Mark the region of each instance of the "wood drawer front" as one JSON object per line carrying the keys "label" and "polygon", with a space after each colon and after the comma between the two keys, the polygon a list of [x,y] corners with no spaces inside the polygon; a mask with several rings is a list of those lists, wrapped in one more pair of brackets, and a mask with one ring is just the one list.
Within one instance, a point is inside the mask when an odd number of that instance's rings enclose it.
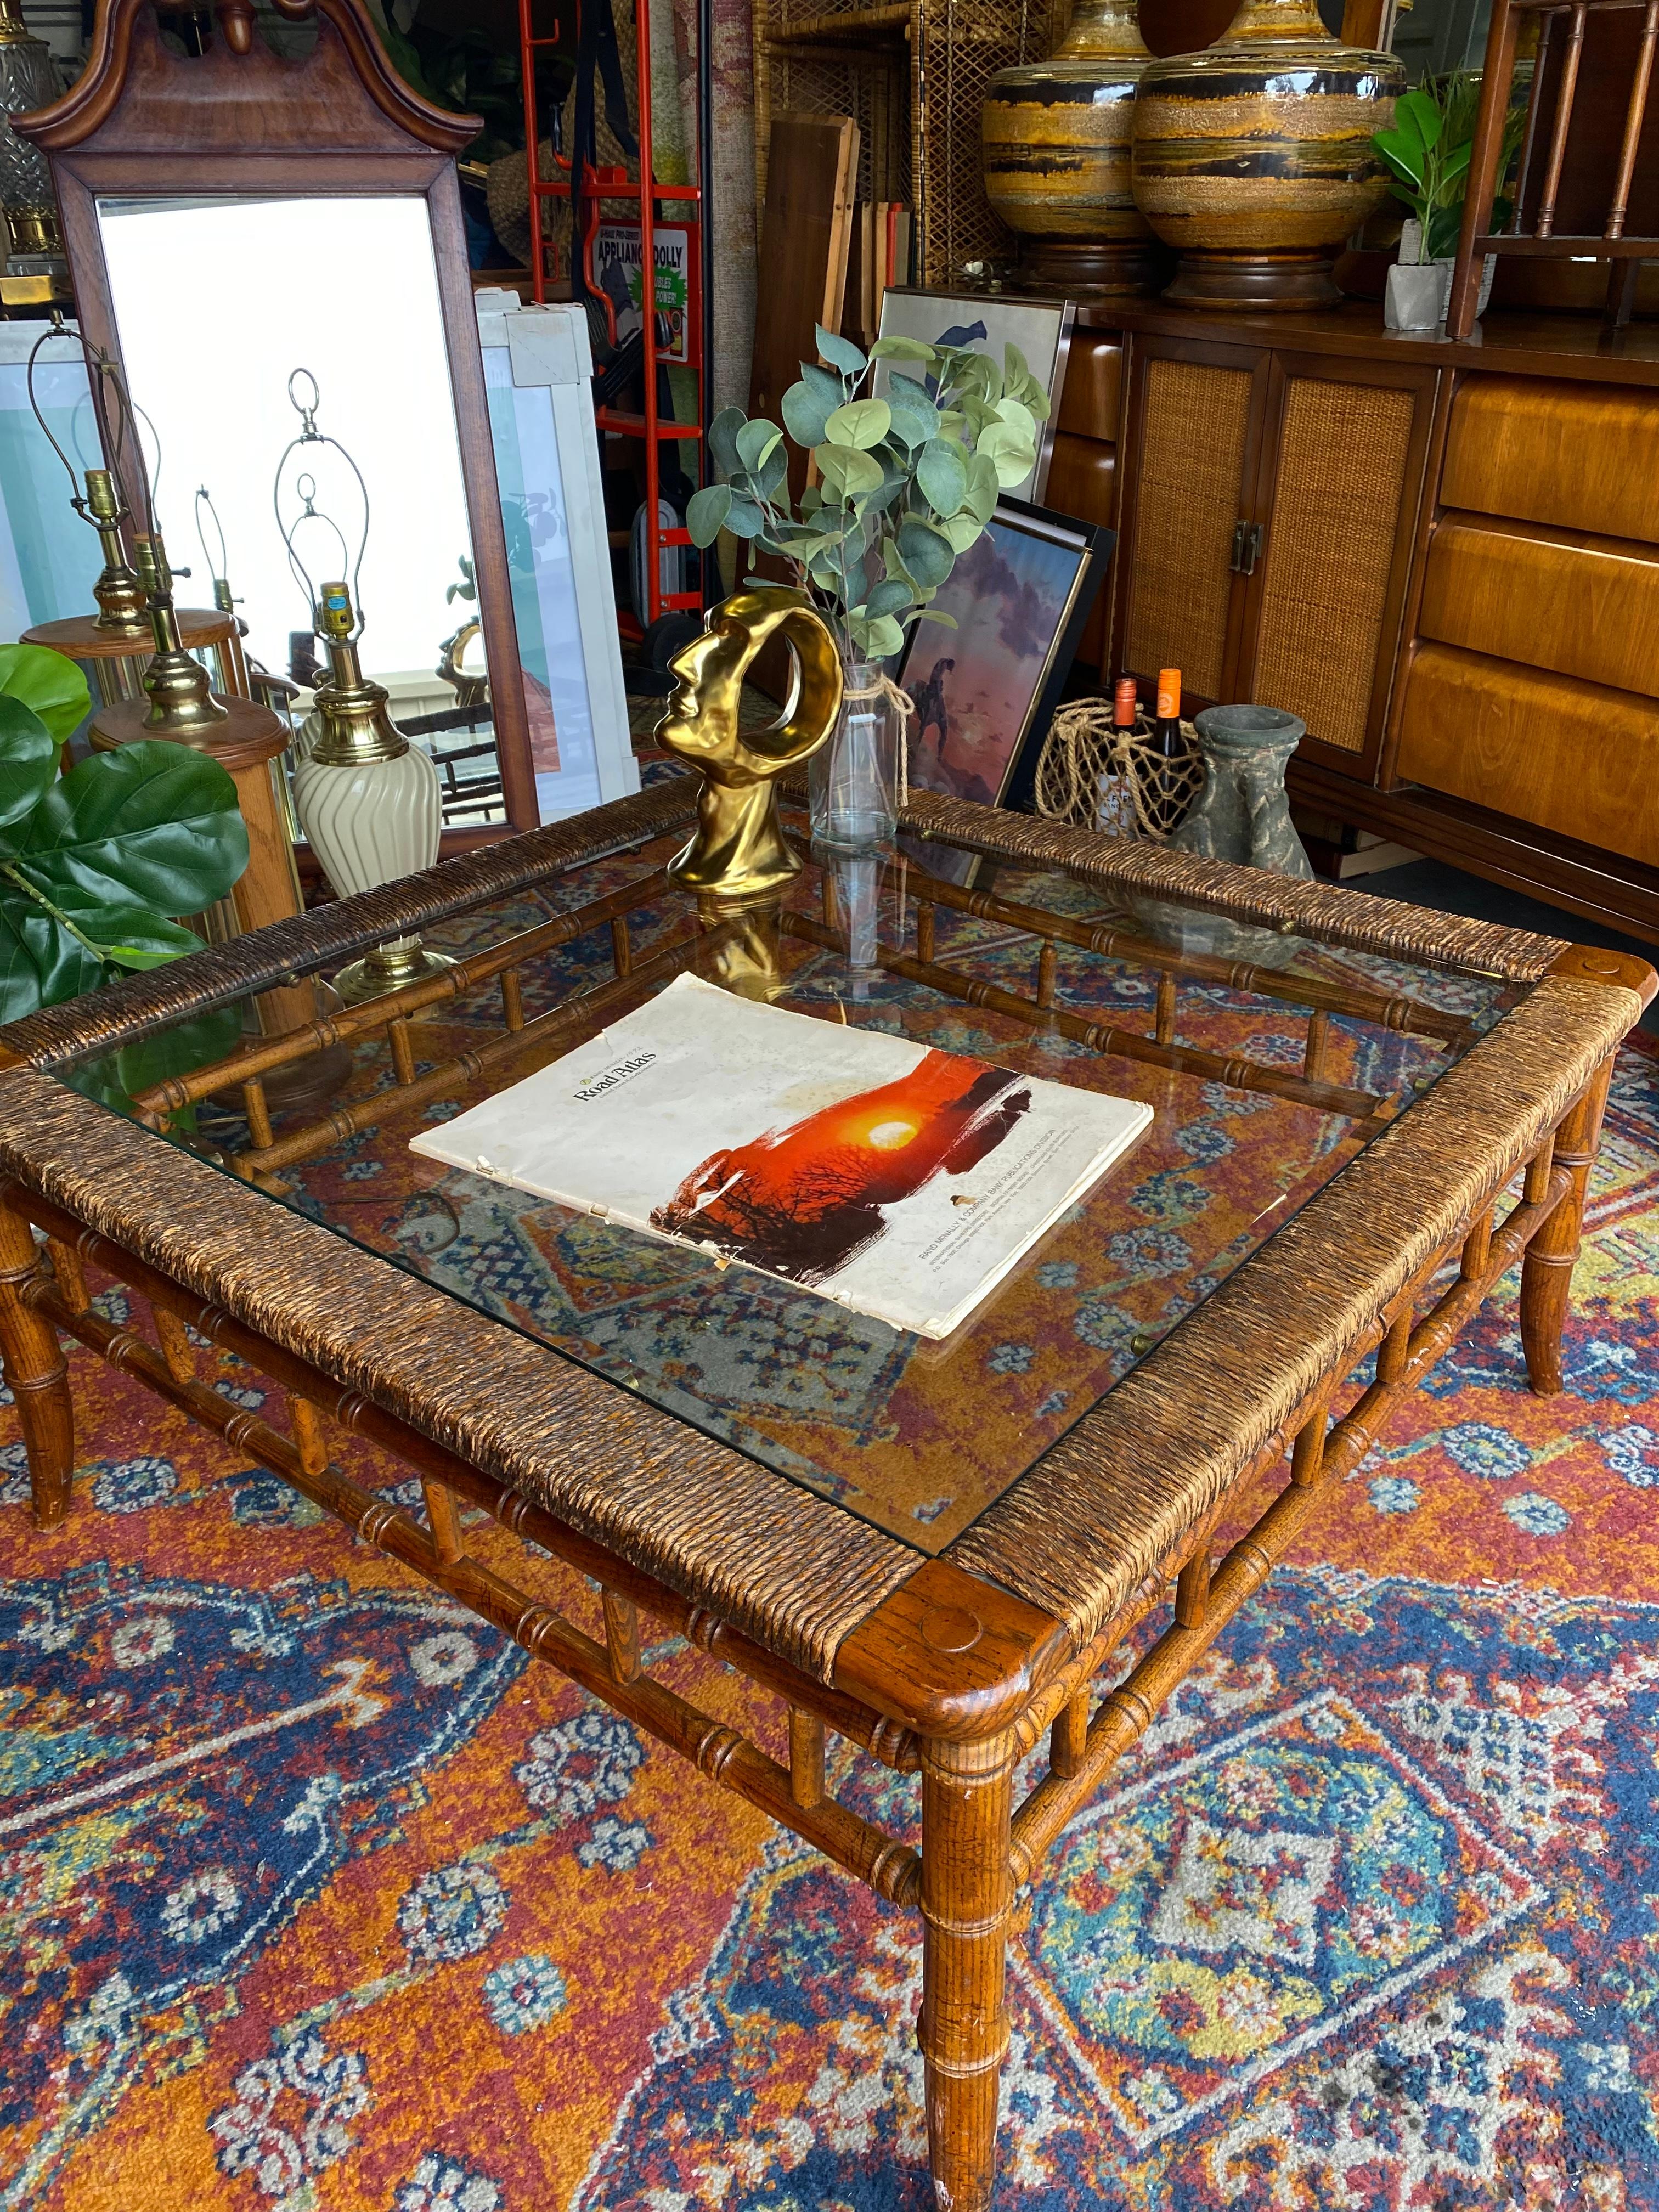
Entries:
{"label": "wood drawer front", "polygon": [[1437,643],[1419,648],[1409,674],[1401,723],[1398,770],[1403,778],[1645,863],[1659,865],[1659,707],[1649,700]]}
{"label": "wood drawer front", "polygon": [[1659,543],[1659,396],[1632,388],[1475,375],[1465,380],[1454,401],[1440,496],[1443,505],[1539,522],[1550,526]]}
{"label": "wood drawer front", "polygon": [[1347,752],[1360,753],[1365,747],[1379,643],[1388,599],[1416,412],[1413,390],[1297,375],[1287,379],[1251,698],[1300,716],[1311,737]]}
{"label": "wood drawer front", "polygon": [[1449,644],[1620,690],[1659,696],[1659,553],[1629,541],[1539,528],[1472,515],[1443,516],[1430,548],[1419,623],[1421,635]]}
{"label": "wood drawer front", "polygon": [[1254,369],[1158,356],[1147,361],[1125,665],[1148,675],[1166,665],[1182,668],[1184,691],[1212,701],[1222,696],[1234,575],[1231,567],[1234,530],[1243,511],[1241,493],[1255,381]]}
{"label": "wood drawer front", "polygon": [[1122,356],[1121,339],[1085,331],[1073,334],[1068,354],[1056,432],[1115,442],[1120,434]]}
{"label": "wood drawer front", "polygon": [[[1054,440],[1043,503],[1050,511],[1112,527],[1116,519],[1116,450],[1115,446],[1061,431]],[[1076,648],[1079,659],[1099,669],[1106,657],[1111,603],[1111,572],[1109,567],[1101,573],[1098,592]]]}

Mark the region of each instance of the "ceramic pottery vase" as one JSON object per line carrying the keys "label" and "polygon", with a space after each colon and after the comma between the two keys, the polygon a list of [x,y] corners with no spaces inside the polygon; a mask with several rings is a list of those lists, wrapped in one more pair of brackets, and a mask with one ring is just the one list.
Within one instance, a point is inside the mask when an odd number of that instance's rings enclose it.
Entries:
{"label": "ceramic pottery vase", "polygon": [[1336,251],[1386,194],[1388,173],[1371,145],[1371,133],[1392,123],[1394,100],[1407,87],[1404,64],[1390,55],[1344,46],[1323,27],[1314,0],[1245,0],[1225,33],[1207,50],[1154,61],[1145,70],[1133,111],[1133,186],[1135,200],[1158,237],[1181,252],[1182,263],[1166,298],[1201,307],[1260,311],[1336,305],[1342,296],[1329,274]]}
{"label": "ceramic pottery vase", "polygon": [[988,200],[1000,218],[1023,238],[1020,278],[1037,289],[1089,298],[1156,290],[1168,263],[1134,202],[1130,182],[1131,121],[1137,84],[1152,58],[1139,33],[1135,0],[1082,0],[1053,58],[1001,70],[989,82],[981,116],[984,180]]}
{"label": "ceramic pottery vase", "polygon": [[[1286,762],[1306,730],[1302,720],[1268,706],[1218,706],[1199,713],[1194,726],[1205,761],[1206,781],[1186,817],[1168,841],[1170,848],[1291,878],[1312,878],[1314,871],[1290,817],[1284,781]],[[1133,902],[1137,917],[1161,941],[1184,951],[1200,951],[1273,969],[1288,965],[1301,947],[1301,939],[1192,908],[1138,899]]]}

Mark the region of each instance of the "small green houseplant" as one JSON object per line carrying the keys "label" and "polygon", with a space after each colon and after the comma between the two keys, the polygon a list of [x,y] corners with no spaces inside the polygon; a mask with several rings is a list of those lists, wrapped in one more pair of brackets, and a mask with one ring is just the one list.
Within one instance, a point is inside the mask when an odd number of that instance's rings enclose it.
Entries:
{"label": "small green houseplant", "polygon": [[[1395,102],[1392,127],[1373,134],[1372,145],[1390,172],[1390,191],[1412,210],[1401,242],[1397,270],[1389,276],[1389,327],[1430,328],[1443,316],[1462,216],[1480,89],[1479,74],[1460,70],[1407,92]],[[1519,143],[1524,113],[1512,106],[1507,112],[1498,177],[1503,180]],[[1494,224],[1505,219],[1510,204],[1499,196],[1490,216]],[[1434,274],[1416,278],[1410,272],[1431,267]]]}
{"label": "small green houseplant", "polygon": [[[893,337],[878,340],[870,351],[817,326],[818,363],[806,363],[781,400],[782,425],[729,407],[710,424],[709,449],[723,479],[692,495],[686,522],[694,544],[708,547],[723,528],[783,562],[837,639],[847,684],[842,725],[828,751],[813,761],[813,832],[841,843],[890,836],[895,817],[898,734],[890,708],[893,690],[878,665],[902,649],[908,625],[922,619],[957,627],[933,603],[956,562],[989,525],[1001,490],[1022,482],[1033,468],[1048,396],[1015,346],[1006,348],[1002,367],[969,348]],[[784,431],[811,456],[813,481],[792,500]],[[894,363],[881,396],[872,391],[878,362]]]}
{"label": "small green houseplant", "polygon": [[[201,940],[174,917],[196,914],[228,894],[247,865],[247,839],[231,776],[207,755],[166,740],[144,740],[88,757],[60,776],[61,747],[91,706],[84,678],[72,662],[46,648],[15,643],[0,647],[0,1022],[10,1022],[137,970],[148,969],[201,948]],[[118,1055],[118,1066],[83,1085],[113,1102],[177,1066],[192,1066],[234,1046],[240,1019],[234,1007],[189,1025],[189,1037],[171,1030]]]}

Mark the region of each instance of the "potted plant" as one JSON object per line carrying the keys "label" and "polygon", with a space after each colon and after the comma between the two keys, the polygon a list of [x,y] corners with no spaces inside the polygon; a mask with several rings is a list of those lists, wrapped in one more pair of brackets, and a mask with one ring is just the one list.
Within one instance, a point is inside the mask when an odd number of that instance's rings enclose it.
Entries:
{"label": "potted plant", "polygon": [[[1413,210],[1403,228],[1397,264],[1389,270],[1384,309],[1385,327],[1399,330],[1431,329],[1444,319],[1461,224],[1480,94],[1479,74],[1457,70],[1403,94],[1396,102],[1393,126],[1373,135],[1373,146],[1390,171],[1390,190]],[[1502,179],[1518,144],[1524,116],[1513,106],[1507,112],[1498,173]],[[1488,303],[1495,268],[1495,256],[1486,256],[1478,304],[1481,312]],[[1510,204],[1500,196],[1494,202],[1491,220],[1502,222]]]}
{"label": "potted plant", "polygon": [[[688,503],[687,526],[695,544],[708,547],[723,528],[787,565],[796,586],[831,629],[843,663],[842,721],[830,745],[811,762],[813,836],[846,848],[884,842],[895,830],[903,702],[880,665],[902,648],[907,626],[921,619],[957,626],[931,604],[956,562],[989,524],[1002,488],[1020,483],[1035,465],[1038,422],[1048,413],[1048,397],[1014,345],[1006,348],[1003,368],[970,349],[894,337],[878,340],[869,354],[821,326],[815,331],[822,363],[806,363],[781,400],[782,426],[728,407],[710,423],[709,450],[724,480],[699,490]],[[812,481],[792,501],[784,432],[811,455]],[[882,397],[871,393],[876,362],[896,362]]]}
{"label": "potted plant", "polygon": [[[62,745],[91,708],[86,682],[73,663],[47,648],[16,643],[0,647],[0,1023],[11,1023],[48,1006],[201,949],[202,940],[173,917],[197,913],[228,894],[247,865],[248,842],[231,776],[208,755],[167,740],[143,740],[86,758],[60,775]],[[240,1029],[240,1010],[234,1006],[156,1033],[104,1060],[69,1071],[76,1087],[124,1109],[131,1091],[232,1049]]]}

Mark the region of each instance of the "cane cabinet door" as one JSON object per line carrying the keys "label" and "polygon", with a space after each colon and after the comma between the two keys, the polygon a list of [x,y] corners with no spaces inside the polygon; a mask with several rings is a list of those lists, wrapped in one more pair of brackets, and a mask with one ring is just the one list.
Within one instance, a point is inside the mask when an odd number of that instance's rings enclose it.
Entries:
{"label": "cane cabinet door", "polygon": [[1437,372],[1429,368],[1277,351],[1270,356],[1266,423],[1244,562],[1248,572],[1239,657],[1231,672],[1234,697],[1285,709],[1306,722],[1303,754],[1349,775],[1370,779],[1380,746],[1399,645],[1405,592],[1423,486]]}
{"label": "cane cabinet door", "polygon": [[1124,666],[1149,679],[1164,665],[1182,668],[1186,701],[1200,706],[1231,696],[1248,598],[1248,580],[1237,558],[1242,531],[1251,519],[1246,496],[1259,473],[1271,358],[1264,349],[1154,337],[1137,343],[1130,404],[1127,479],[1122,489],[1121,544],[1130,550],[1120,562],[1118,635]]}

